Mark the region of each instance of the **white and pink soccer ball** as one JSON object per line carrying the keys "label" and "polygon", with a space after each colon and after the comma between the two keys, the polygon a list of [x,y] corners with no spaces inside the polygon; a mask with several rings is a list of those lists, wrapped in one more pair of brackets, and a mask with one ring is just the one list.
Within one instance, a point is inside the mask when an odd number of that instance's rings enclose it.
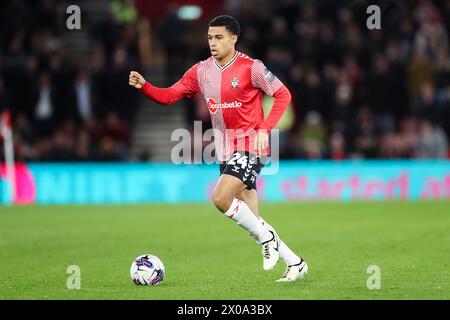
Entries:
{"label": "white and pink soccer ball", "polygon": [[137,285],[153,285],[151,286],[159,285],[163,281],[165,274],[165,270],[164,265],[160,259],[157,256],[149,254],[145,254],[138,257],[132,262],[130,270],[130,275],[133,282]]}

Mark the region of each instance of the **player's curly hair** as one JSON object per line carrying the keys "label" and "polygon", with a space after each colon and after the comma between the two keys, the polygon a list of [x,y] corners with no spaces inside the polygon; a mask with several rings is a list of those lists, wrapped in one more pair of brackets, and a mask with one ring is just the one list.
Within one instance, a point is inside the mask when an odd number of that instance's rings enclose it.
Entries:
{"label": "player's curly hair", "polygon": [[209,23],[209,27],[224,26],[231,34],[239,36],[241,31],[240,25],[238,21],[234,18],[232,16],[226,15],[221,15],[213,18]]}

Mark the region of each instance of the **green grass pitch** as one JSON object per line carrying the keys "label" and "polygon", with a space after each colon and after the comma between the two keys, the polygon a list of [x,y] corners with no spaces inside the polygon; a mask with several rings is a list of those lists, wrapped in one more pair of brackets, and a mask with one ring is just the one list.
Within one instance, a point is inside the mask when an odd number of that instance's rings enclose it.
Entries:
{"label": "green grass pitch", "polygon": [[[260,209],[265,219],[275,227],[287,244],[306,259],[310,269],[305,278],[293,283],[274,283],[284,273],[284,265],[281,261],[273,271],[263,271],[260,248],[246,232],[221,214],[210,204],[153,205],[131,206],[38,206],[0,207],[0,299],[236,299],[450,299],[450,204],[447,200],[434,202],[280,203],[262,203]],[[135,286],[128,275],[133,258],[145,253],[151,253],[160,257],[165,264],[167,277],[159,287]],[[66,272],[69,265],[79,265],[81,272],[81,289],[68,289],[65,284],[69,276]],[[379,266],[381,273],[381,288],[368,290],[366,280],[372,275],[366,271],[371,264]]]}

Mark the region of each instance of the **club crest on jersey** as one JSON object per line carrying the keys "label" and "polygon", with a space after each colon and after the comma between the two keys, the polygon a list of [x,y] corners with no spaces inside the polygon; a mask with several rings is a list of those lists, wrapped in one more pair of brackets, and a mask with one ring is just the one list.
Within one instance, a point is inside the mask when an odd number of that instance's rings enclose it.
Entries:
{"label": "club crest on jersey", "polygon": [[231,85],[233,89],[236,89],[237,88],[240,81],[235,77],[233,77],[230,82],[231,82]]}

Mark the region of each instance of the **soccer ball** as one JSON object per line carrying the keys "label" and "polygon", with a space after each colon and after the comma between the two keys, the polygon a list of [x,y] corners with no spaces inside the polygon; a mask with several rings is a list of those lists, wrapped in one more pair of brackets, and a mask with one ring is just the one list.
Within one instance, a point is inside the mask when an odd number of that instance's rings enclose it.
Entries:
{"label": "soccer ball", "polygon": [[165,274],[165,270],[164,266],[162,262],[157,256],[149,254],[145,254],[138,257],[132,262],[130,270],[130,275],[133,282],[137,285],[159,285],[163,281]]}

